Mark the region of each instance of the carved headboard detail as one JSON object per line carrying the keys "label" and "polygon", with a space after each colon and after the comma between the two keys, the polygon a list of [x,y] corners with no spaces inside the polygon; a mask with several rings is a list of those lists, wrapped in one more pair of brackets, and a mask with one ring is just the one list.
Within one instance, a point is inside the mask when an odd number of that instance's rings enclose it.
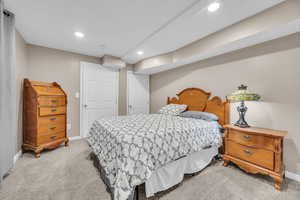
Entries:
{"label": "carved headboard detail", "polygon": [[229,103],[227,102],[222,102],[221,98],[217,96],[213,97],[214,98],[209,99],[211,94],[212,93],[210,93],[198,88],[188,88],[183,90],[178,94],[177,93],[178,98],[175,97],[171,98],[168,97],[167,102],[167,104],[184,104],[188,105],[187,110],[192,111],[201,111],[213,113],[219,117],[219,122],[222,126],[229,123]]}

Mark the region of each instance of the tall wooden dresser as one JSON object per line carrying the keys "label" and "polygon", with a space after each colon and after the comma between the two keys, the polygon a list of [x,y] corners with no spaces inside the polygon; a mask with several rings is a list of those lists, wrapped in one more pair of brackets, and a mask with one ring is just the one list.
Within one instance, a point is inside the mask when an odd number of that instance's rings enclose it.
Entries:
{"label": "tall wooden dresser", "polygon": [[66,94],[62,89],[57,83],[51,83],[30,81],[27,79],[24,80],[23,107],[23,150],[30,150],[34,151],[37,158],[40,157],[41,150],[48,149],[52,149],[57,148],[60,144],[65,143],[65,146],[67,146],[69,140],[67,136],[66,121],[67,123],[67,98]]}

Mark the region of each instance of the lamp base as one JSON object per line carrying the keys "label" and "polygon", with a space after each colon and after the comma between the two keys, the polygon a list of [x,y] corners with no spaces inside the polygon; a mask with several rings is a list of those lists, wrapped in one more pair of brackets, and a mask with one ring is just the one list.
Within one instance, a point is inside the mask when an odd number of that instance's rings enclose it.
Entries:
{"label": "lamp base", "polygon": [[237,121],[234,125],[242,128],[246,128],[250,127],[247,123],[246,121],[242,122]]}
{"label": "lamp base", "polygon": [[237,109],[239,113],[239,119],[234,125],[239,127],[244,128],[250,127],[246,121],[245,120],[245,114],[248,108],[245,105],[244,101],[241,101],[240,107],[239,105],[237,108]]}

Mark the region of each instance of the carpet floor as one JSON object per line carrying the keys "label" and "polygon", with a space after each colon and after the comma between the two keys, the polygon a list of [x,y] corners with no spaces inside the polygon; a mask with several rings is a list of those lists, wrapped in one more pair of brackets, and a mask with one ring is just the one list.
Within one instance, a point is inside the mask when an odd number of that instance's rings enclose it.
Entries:
{"label": "carpet floor", "polygon": [[[40,159],[36,159],[32,153],[25,153],[17,162],[15,167],[5,179],[0,189],[0,199],[3,200],[111,200],[110,194],[106,191],[106,187],[100,178],[98,171],[94,166],[90,156],[90,150],[85,140],[71,141],[69,147],[61,147],[55,150],[43,152]],[[245,173],[235,166],[223,167],[221,162],[214,162],[208,167],[194,176],[187,177],[182,183],[166,192],[160,193],[153,199],[166,200],[300,200],[300,183],[285,179],[282,191],[275,191],[272,179],[261,175],[250,175]]]}

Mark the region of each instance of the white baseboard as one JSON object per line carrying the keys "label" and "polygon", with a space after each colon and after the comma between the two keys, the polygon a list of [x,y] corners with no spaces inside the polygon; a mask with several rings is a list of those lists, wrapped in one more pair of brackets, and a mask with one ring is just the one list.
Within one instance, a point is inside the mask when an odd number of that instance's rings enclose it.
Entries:
{"label": "white baseboard", "polygon": [[15,154],[13,160],[14,166],[17,161],[22,155],[22,150],[21,150]]}
{"label": "white baseboard", "polygon": [[70,142],[71,141],[74,140],[84,139],[80,136],[71,136],[73,137],[69,137]]}
{"label": "white baseboard", "polygon": [[285,176],[290,179],[300,182],[300,175],[298,174],[293,173],[288,171],[285,171]]}

